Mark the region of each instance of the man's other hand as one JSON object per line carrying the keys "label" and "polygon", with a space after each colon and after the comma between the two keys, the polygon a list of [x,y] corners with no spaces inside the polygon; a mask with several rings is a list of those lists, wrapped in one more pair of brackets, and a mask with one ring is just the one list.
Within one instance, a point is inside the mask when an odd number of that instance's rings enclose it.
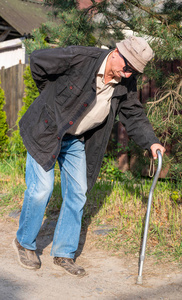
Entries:
{"label": "man's other hand", "polygon": [[166,150],[161,144],[155,143],[150,147],[152,154],[153,158],[156,159],[157,159],[158,155],[157,157],[157,152],[155,151],[160,150],[162,155],[163,157],[163,155]]}

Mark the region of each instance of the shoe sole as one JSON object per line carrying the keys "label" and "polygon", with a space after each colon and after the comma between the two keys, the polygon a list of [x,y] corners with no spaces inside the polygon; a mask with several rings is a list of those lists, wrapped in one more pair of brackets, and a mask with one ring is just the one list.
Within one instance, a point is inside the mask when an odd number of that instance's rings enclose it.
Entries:
{"label": "shoe sole", "polygon": [[75,275],[71,273],[63,267],[55,264],[56,263],[53,263],[53,267],[55,270],[62,271],[63,270],[66,274],[71,275],[71,276],[77,278],[75,277],[80,278],[87,276],[89,274],[86,273],[82,275]]}
{"label": "shoe sole", "polygon": [[16,251],[18,258],[19,264],[23,267],[27,269],[34,270],[38,270],[38,269],[34,267],[28,266],[22,263],[19,256],[19,252],[16,245],[15,240],[16,239],[14,239],[12,244],[15,251]]}

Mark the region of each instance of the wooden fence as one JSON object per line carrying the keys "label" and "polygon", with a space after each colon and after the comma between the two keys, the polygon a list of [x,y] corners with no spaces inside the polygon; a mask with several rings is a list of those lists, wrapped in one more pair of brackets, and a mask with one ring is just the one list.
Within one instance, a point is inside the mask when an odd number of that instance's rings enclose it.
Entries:
{"label": "wooden fence", "polygon": [[[139,91],[139,98],[141,102],[141,103],[145,103],[149,98],[153,98],[158,89],[156,86],[155,81],[153,80],[151,80],[143,86],[142,90]],[[170,73],[179,73],[179,67],[182,68],[182,61],[178,60],[175,60],[170,62],[162,61],[158,62],[160,69],[162,69],[164,76],[169,74]],[[145,80],[145,74],[143,77],[143,80]]]}
{"label": "wooden fence", "polygon": [[22,101],[24,94],[24,87],[25,89],[23,75],[26,65],[20,64],[17,65],[6,69],[5,68],[1,68],[0,72],[0,76],[1,86],[5,93],[6,103],[4,107],[5,112],[6,110],[7,118],[7,122],[10,130],[15,128],[15,124],[18,116],[18,111],[21,109],[22,105]]}

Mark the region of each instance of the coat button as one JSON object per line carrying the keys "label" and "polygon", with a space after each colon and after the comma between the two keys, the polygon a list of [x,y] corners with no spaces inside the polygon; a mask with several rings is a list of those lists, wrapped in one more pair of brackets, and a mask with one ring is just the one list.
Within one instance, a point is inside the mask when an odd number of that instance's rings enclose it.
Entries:
{"label": "coat button", "polygon": [[72,125],[73,125],[73,121],[69,121],[69,124]]}
{"label": "coat button", "polygon": [[86,107],[89,105],[86,103],[83,104],[85,108]]}
{"label": "coat button", "polygon": [[55,159],[57,157],[54,155],[52,155],[52,158]]}
{"label": "coat button", "polygon": [[73,86],[68,87],[72,90],[73,88]]}
{"label": "coat button", "polygon": [[48,123],[48,120],[46,118],[45,123]]}

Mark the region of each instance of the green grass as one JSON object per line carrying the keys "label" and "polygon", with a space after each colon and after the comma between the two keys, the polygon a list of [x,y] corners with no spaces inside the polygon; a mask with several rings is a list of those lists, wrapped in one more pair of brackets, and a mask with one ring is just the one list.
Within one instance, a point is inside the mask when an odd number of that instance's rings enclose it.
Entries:
{"label": "green grass", "polygon": [[[84,221],[90,224],[92,229],[104,224],[112,226],[114,230],[106,236],[98,236],[97,241],[98,246],[119,254],[124,249],[125,253],[129,253],[138,254],[140,248],[143,235],[148,196],[152,183],[152,179],[141,179],[141,182],[136,184],[134,179],[123,183],[117,182],[98,182],[89,196],[86,206],[86,216],[84,213]],[[179,261],[182,256],[182,242],[181,238],[182,228],[182,209],[180,185],[164,180],[159,180],[154,191],[151,211],[147,245],[147,251],[148,255],[154,255],[160,259],[170,257]],[[172,196],[174,190],[178,192],[178,202],[173,200]],[[97,207],[95,198],[100,204],[100,208],[93,211],[93,207]],[[103,195],[100,191],[104,191]]]}
{"label": "green grass", "polygon": [[[140,247],[143,235],[148,196],[153,179],[141,178],[134,178],[130,172],[122,175],[122,181],[109,180],[105,178],[100,177],[89,195],[84,209],[82,225],[86,231],[88,227],[92,231],[104,225],[114,229],[104,236],[100,236],[94,235],[95,245],[112,252],[112,254],[120,255],[120,253],[132,253],[139,256]],[[181,261],[182,257],[182,241],[181,237],[182,231],[182,202],[181,187],[180,183],[172,182],[168,180],[158,180],[153,196],[147,244],[146,254],[154,256],[158,259],[164,259]],[[24,179],[24,170],[17,165],[13,160],[0,163],[0,187],[1,191],[0,212],[1,216],[7,216],[12,209],[21,209],[24,191],[26,187]],[[58,214],[62,203],[59,168],[56,164],[55,173],[55,187],[49,204],[46,210],[45,217],[50,218]]]}
{"label": "green grass", "polygon": [[23,197],[24,191],[26,187],[24,179],[24,170],[22,171],[23,170],[17,168],[17,162],[18,161],[9,159],[8,161],[4,160],[0,162],[0,216],[8,215],[10,211],[13,210],[17,209],[21,209],[23,201]]}

